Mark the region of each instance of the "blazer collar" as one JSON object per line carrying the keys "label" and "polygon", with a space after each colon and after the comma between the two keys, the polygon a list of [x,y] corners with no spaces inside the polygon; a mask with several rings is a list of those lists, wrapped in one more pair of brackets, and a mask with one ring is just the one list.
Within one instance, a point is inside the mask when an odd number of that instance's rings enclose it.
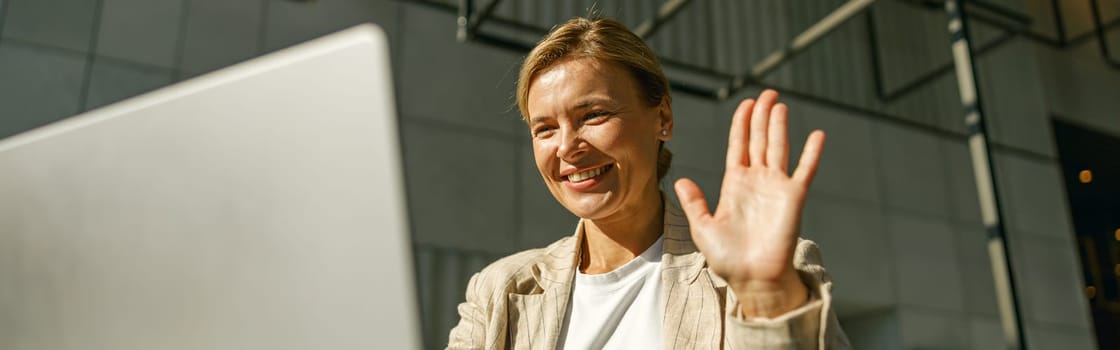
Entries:
{"label": "blazer collar", "polygon": [[696,279],[705,265],[705,260],[703,256],[698,250],[692,240],[688,221],[680,207],[675,202],[664,200],[664,243],[662,263],[662,277],[666,282],[670,281],[690,283]]}
{"label": "blazer collar", "polygon": [[545,250],[546,254],[544,258],[538,262],[533,270],[534,276],[540,288],[544,290],[557,290],[567,292],[571,290],[570,286],[574,279],[574,275],[579,263],[581,242],[584,230],[584,220],[581,219],[577,225],[575,232],[572,236],[551,245]]}
{"label": "blazer collar", "polygon": [[[533,292],[552,296],[538,299],[531,308],[535,310],[556,310],[555,319],[542,320],[542,327],[538,328],[534,339],[545,339],[545,343],[548,348],[555,348],[567,310],[574,281],[575,272],[578,268],[581,244],[585,230],[585,221],[581,219],[577,226],[573,236],[555,243],[547,248],[545,257],[535,264],[532,273],[539,287]],[[664,236],[661,273],[663,289],[668,285],[689,285],[698,277],[705,264],[705,260],[692,241],[687,219],[677,204],[667,200],[662,193],[664,213],[663,237]],[[661,303],[664,308],[669,301],[666,295],[661,295]]]}
{"label": "blazer collar", "polygon": [[[662,278],[667,281],[684,282],[691,282],[698,276],[705,264],[705,260],[692,241],[687,219],[680,207],[675,203],[669,200],[663,194],[662,199],[664,211],[663,238]],[[585,221],[581,218],[571,238],[556,243],[547,248],[545,258],[538,262],[533,272],[538,284],[543,291],[554,290],[570,292],[575,272],[578,267],[584,230]]]}

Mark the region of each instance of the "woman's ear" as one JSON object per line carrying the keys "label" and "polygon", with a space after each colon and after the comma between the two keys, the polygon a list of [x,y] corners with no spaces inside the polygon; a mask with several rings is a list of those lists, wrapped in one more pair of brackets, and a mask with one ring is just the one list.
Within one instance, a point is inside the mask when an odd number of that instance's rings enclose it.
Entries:
{"label": "woman's ear", "polygon": [[673,115],[671,103],[670,103],[668,98],[663,98],[658,106],[659,120],[659,140],[664,141],[668,141],[672,138],[673,132]]}

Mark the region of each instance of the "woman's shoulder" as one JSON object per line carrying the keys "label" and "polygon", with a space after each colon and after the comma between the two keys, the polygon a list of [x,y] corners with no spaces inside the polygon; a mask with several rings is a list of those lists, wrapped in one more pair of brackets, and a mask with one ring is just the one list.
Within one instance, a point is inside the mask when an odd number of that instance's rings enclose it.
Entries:
{"label": "woman's shoulder", "polygon": [[575,252],[574,236],[566,236],[545,247],[525,250],[501,258],[483,268],[476,276],[477,282],[486,285],[487,289],[512,289],[516,290],[531,289],[535,286],[541,272],[541,267],[548,269],[564,268],[564,265],[572,265]]}

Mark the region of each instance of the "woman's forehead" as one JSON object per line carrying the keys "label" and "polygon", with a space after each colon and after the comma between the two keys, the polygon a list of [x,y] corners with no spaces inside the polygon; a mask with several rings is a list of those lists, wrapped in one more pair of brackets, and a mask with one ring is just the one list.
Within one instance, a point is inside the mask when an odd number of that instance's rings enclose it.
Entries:
{"label": "woman's forehead", "polygon": [[539,72],[530,83],[528,98],[530,109],[533,105],[543,103],[551,105],[560,104],[552,107],[572,108],[585,107],[589,101],[614,100],[629,100],[635,93],[636,84],[623,66],[616,63],[587,58],[565,60],[552,65]]}

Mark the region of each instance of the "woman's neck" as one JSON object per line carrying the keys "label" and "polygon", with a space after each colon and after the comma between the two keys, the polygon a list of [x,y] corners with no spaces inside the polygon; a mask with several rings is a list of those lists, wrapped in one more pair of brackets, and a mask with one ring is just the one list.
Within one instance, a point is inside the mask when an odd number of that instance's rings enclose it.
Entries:
{"label": "woman's neck", "polygon": [[584,238],[581,242],[580,271],[586,274],[599,274],[612,271],[630,261],[648,249],[660,236],[663,230],[663,204],[660,193],[655,187],[646,197],[638,208],[628,208],[619,212],[626,213],[625,217],[618,216],[602,219],[586,220],[584,224]]}

